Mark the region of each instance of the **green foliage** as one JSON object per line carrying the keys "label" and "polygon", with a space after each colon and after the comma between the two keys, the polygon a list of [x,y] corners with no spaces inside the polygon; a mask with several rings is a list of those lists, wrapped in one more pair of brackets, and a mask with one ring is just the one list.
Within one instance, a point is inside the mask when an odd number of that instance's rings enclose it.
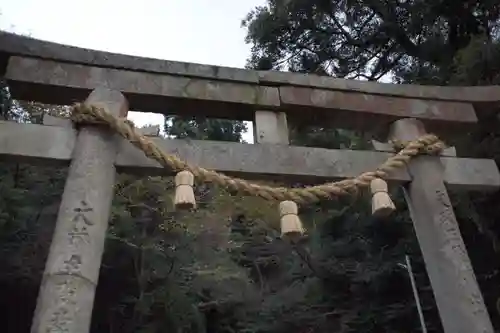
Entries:
{"label": "green foliage", "polygon": [[478,36],[471,39],[470,43],[465,47],[458,51],[454,59],[454,71],[452,79],[453,84],[474,85],[498,85],[500,82],[500,42],[490,40],[484,36]]}
{"label": "green foliage", "polygon": [[242,140],[242,134],[247,130],[246,126],[243,122],[220,119],[216,119],[201,117],[191,117],[169,116],[165,118],[165,132],[174,137],[180,139],[190,139],[223,141],[238,142]]}
{"label": "green foliage", "polygon": [[[220,248],[217,243],[212,242],[206,228],[198,228],[192,225],[201,221],[205,223],[216,216],[210,216],[209,212],[200,211],[193,215],[175,213],[171,202],[174,186],[171,178],[151,178],[139,180],[126,176],[122,176],[118,186],[116,199],[113,208],[113,217],[109,231],[104,266],[110,266],[104,274],[111,278],[124,269],[128,270],[128,278],[136,283],[129,286],[117,286],[125,296],[114,300],[113,310],[107,312],[105,316],[96,313],[95,325],[99,325],[99,320],[108,321],[109,316],[113,318],[111,323],[124,332],[158,332],[166,330],[193,332],[204,332],[207,324],[203,308],[206,303],[223,301],[228,302],[239,301],[250,286],[246,276],[238,267],[232,264],[227,252]],[[105,282],[102,288],[109,289]],[[121,258],[120,262],[116,263],[116,258]]]}
{"label": "green foliage", "polygon": [[269,0],[266,6],[256,7],[242,23],[248,29],[247,42],[252,43],[252,54],[248,65],[253,68],[267,69],[271,68],[344,77],[377,80],[392,71],[397,80],[431,83],[447,82],[451,73],[453,60],[457,51],[467,46],[473,36],[486,35],[492,38],[497,34],[500,12],[500,5],[494,0],[459,1],[439,0],[418,0],[406,1],[386,0],[382,1],[360,0],[354,1],[318,0],[314,1],[298,0],[279,1]]}

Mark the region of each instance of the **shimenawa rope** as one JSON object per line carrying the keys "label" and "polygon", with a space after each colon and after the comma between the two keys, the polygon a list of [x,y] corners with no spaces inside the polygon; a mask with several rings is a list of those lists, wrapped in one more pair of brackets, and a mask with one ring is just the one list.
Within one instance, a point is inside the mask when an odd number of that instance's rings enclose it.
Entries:
{"label": "shimenawa rope", "polygon": [[374,171],[365,172],[353,178],[301,188],[273,187],[264,185],[254,184],[242,179],[230,177],[212,170],[208,170],[197,166],[191,166],[174,155],[167,154],[160,150],[158,146],[146,137],[138,133],[132,122],[122,118],[115,117],[101,108],[83,103],[78,103],[73,106],[71,120],[78,124],[105,124],[142,151],[146,156],[156,161],[166,168],[169,168],[176,172],[188,170],[200,181],[213,183],[241,193],[261,197],[268,200],[276,200],[280,201],[291,200],[299,204],[310,203],[339,196],[356,194],[360,188],[365,188],[369,186],[371,181],[377,178],[385,179],[389,173],[404,166],[415,156],[422,154],[439,154],[444,148],[444,143],[436,136],[432,134],[424,135],[416,140],[409,142],[392,142],[398,153],[390,157]]}

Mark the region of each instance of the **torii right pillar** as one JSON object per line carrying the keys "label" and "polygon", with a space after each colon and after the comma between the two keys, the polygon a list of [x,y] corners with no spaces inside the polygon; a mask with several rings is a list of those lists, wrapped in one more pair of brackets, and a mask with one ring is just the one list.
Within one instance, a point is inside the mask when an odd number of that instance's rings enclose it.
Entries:
{"label": "torii right pillar", "polygon": [[[408,168],[412,181],[404,190],[410,213],[421,249],[445,333],[494,333],[493,327],[472,268],[471,262],[464,244],[443,179],[443,168],[438,157],[426,156],[418,156],[409,163]],[[401,119],[392,124],[390,138],[405,141],[414,140],[425,134],[425,128],[419,120],[413,119]]]}

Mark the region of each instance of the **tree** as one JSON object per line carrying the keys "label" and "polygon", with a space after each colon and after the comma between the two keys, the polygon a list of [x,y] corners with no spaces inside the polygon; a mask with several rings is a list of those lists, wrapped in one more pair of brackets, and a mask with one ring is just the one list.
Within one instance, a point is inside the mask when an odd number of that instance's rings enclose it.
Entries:
{"label": "tree", "polygon": [[385,0],[381,1],[363,0],[318,0],[314,1],[298,0],[269,0],[265,6],[255,8],[242,23],[248,29],[247,40],[253,47],[248,66],[261,69],[286,68],[295,71],[349,78],[363,78],[376,81],[389,73],[393,74],[397,82],[448,83],[454,70],[453,61],[458,52],[469,44],[472,39],[481,36],[490,41],[498,40],[500,11],[500,4],[494,0],[461,1],[449,0],[411,0],[407,1]]}

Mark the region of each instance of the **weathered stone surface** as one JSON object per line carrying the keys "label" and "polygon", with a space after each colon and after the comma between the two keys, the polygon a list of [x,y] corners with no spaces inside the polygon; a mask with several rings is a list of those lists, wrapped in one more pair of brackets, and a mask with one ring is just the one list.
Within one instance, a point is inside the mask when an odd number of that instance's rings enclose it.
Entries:
{"label": "weathered stone surface", "polygon": [[255,111],[255,118],[253,123],[255,143],[276,144],[289,145],[289,135],[286,117],[286,113],[282,112],[264,111]]}
{"label": "weathered stone surface", "polygon": [[43,117],[43,125],[50,126],[67,127],[71,127],[73,126],[72,121],[68,118],[57,117],[46,114]]}
{"label": "weathered stone surface", "polygon": [[65,45],[39,40],[2,31],[0,31],[0,54],[20,55],[52,60],[57,60],[100,67],[118,68],[156,73],[224,80],[239,82],[258,83],[258,73],[253,71],[236,68],[181,62],[162,60],[142,57],[138,57],[106,52],[87,49]]}
{"label": "weathered stone surface", "polygon": [[[391,155],[387,153],[370,151],[332,150],[317,148],[289,146],[266,144],[255,145],[232,143],[201,141],[167,140],[155,137],[154,141],[167,153],[176,155],[194,165],[249,179],[277,179],[284,178],[290,181],[321,182],[352,177],[366,171],[374,170]],[[445,182],[451,188],[459,190],[494,190],[500,188],[500,175],[494,160],[445,157],[441,157],[442,163],[445,167]],[[116,164],[121,168],[145,174],[157,174],[163,172],[159,164],[145,157],[142,152],[127,143],[119,153]],[[405,183],[411,179],[404,168],[389,176],[389,181]]]}
{"label": "weathered stone surface", "polygon": [[[408,170],[413,180],[405,189],[405,195],[416,233],[422,252],[433,291],[445,333],[494,333],[491,321],[473,271],[459,228],[445,185],[446,173],[449,166],[445,163],[440,163],[439,157],[419,156],[409,163]],[[414,119],[402,119],[393,124],[391,138],[405,141],[414,140],[426,133],[424,127],[420,121]]]}
{"label": "weathered stone surface", "polygon": [[349,92],[358,92],[366,94],[384,95],[391,96],[423,99],[444,100],[460,102],[496,102],[500,101],[500,86],[462,87],[434,86],[427,86],[404,84],[379,83],[375,82],[334,78],[332,77],[309,74],[295,73],[275,71],[258,71],[259,83],[271,86],[282,86],[282,85],[313,88],[320,88],[328,90],[335,90]]}
{"label": "weathered stone surface", "polygon": [[374,95],[359,93],[352,93],[319,89],[292,87],[279,87],[282,105],[285,107],[303,106],[318,109],[327,109],[324,113],[325,115],[332,114],[336,121],[341,121],[340,117],[335,117],[335,110],[351,111],[352,115],[356,117],[355,113],[360,113],[357,123],[362,122],[363,117],[368,114],[376,114],[382,116],[395,118],[408,117],[430,120],[439,120],[452,122],[473,123],[478,122],[472,105],[467,103],[436,101],[427,100]]}
{"label": "weathered stone surface", "polygon": [[[171,140],[159,138],[151,139],[166,153],[175,155],[191,164],[218,171],[228,174],[249,179],[286,179],[292,181],[308,181],[313,182],[352,177],[377,165],[385,160],[390,155],[385,153],[365,151],[333,150],[315,148],[265,144],[243,144],[237,143],[190,140]],[[162,173],[166,173],[158,163],[144,156],[142,152],[125,141],[115,163],[123,170],[149,175]],[[409,181],[408,175],[404,169],[396,172],[390,178],[396,181]]]}
{"label": "weathered stone surface", "polygon": [[[239,105],[250,107],[277,107],[280,103],[277,88],[254,85],[157,74],[62,63],[31,58],[11,57],[6,73],[6,77],[10,83],[15,97],[19,92],[20,98],[41,98],[56,104],[65,104],[70,99],[78,96],[73,93],[65,94],[61,93],[62,89],[82,91],[86,93],[97,87],[104,87],[121,91],[128,97],[131,108],[143,111],[161,111],[171,113],[193,112],[219,115],[222,111],[226,113],[226,117],[230,117],[239,111],[233,108]],[[40,91],[22,87],[23,83],[35,84],[43,90],[43,97]],[[226,104],[227,110],[217,109],[217,105]],[[244,116],[251,119],[250,114]],[[217,104],[206,104],[211,102]]]}
{"label": "weathered stone surface", "polygon": [[202,114],[206,116],[242,120],[253,120],[253,111],[258,110],[284,111],[291,120],[323,126],[331,125],[339,128],[370,129],[380,127],[400,118],[407,117],[416,117],[429,123],[432,130],[440,134],[445,130],[456,130],[477,121],[473,106],[466,103],[399,98],[395,97],[295,87],[269,87],[250,84],[208,80],[183,77],[62,63],[31,58],[11,57],[6,74],[14,97],[21,99],[29,99],[52,104],[68,104],[76,101],[95,87],[104,87],[121,91],[127,96],[131,108],[136,110],[176,114]]}
{"label": "weathered stone surface", "polygon": [[[235,143],[189,140],[171,140],[160,138],[152,138],[165,152],[175,155],[195,165],[248,179],[277,179],[290,181],[321,182],[355,176],[364,171],[373,170],[391,154],[383,152],[366,151],[334,150],[266,144],[255,145]],[[35,163],[56,163],[67,165],[71,157],[76,134],[72,128],[26,124],[18,124],[10,122],[0,122],[0,159],[6,161]],[[500,186],[500,175],[494,160],[445,157],[440,158],[445,170],[444,178],[448,187],[459,190],[497,190]],[[129,143],[122,140],[115,165],[122,171],[146,175],[160,175],[168,174],[168,170],[163,169],[159,164],[145,157],[143,153]],[[411,179],[406,170],[402,169],[389,177],[390,182],[405,183]]]}
{"label": "weathered stone surface", "polygon": [[76,140],[76,131],[70,127],[52,126],[46,126],[30,124],[19,124],[8,121],[0,121],[0,159],[6,161],[27,162],[60,163],[62,160],[64,165],[70,160]]}
{"label": "weathered stone surface", "polygon": [[95,283],[75,275],[54,275],[49,279],[43,277],[40,289],[40,294],[49,295],[53,297],[46,297],[39,300],[40,309],[33,321],[31,333],[63,332],[88,333],[84,329],[88,327],[91,320],[93,305],[95,294]]}
{"label": "weathered stone surface", "polygon": [[[98,279],[106,232],[113,198],[116,173],[114,163],[120,142],[115,134],[102,126],[81,126],[74,142],[74,148],[70,155],[72,158],[59,210],[54,233],[44,272],[42,286],[38,298],[31,333],[60,332],[89,333],[93,303],[93,298]],[[103,108],[108,112],[119,117],[126,117],[128,110],[127,102],[122,94],[116,91],[102,88],[93,91],[85,102]],[[62,129],[75,136],[75,131],[67,127],[46,126],[49,130]]]}
{"label": "weathered stone surface", "polygon": [[[56,117],[49,115],[44,115],[43,120],[43,125],[48,126],[66,127],[70,128],[74,127],[72,121],[68,118]],[[159,136],[160,130],[160,125],[148,125],[136,129],[141,134],[145,136],[154,137]]]}
{"label": "weathered stone surface", "polygon": [[424,86],[400,84],[379,83],[355,80],[348,80],[309,74],[304,74],[274,71],[256,71],[234,68],[191,63],[163,60],[125,55],[81,48],[44,41],[0,31],[0,57],[6,58],[11,55],[18,55],[88,65],[98,67],[104,67],[146,72],[220,80],[276,86],[288,85],[333,90],[360,92],[368,94],[386,95],[422,99],[446,100],[461,102],[473,102],[483,103],[500,101],[500,86],[474,87],[458,87]]}
{"label": "weathered stone surface", "polygon": [[160,126],[158,125],[148,125],[150,126],[146,126],[139,128],[137,128],[137,131],[141,134],[145,136],[151,137],[155,137],[159,136],[160,130]]}

